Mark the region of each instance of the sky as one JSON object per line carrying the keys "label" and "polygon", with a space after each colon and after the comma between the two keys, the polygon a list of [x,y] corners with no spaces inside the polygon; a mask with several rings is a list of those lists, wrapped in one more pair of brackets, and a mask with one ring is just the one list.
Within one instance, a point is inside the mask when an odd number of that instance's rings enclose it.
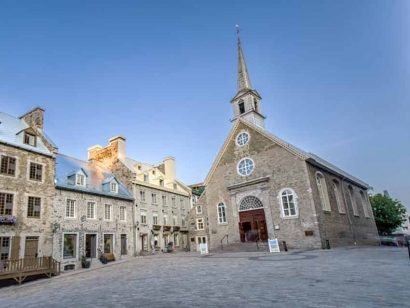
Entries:
{"label": "sky", "polygon": [[266,130],[305,150],[320,156],[371,185],[375,194],[386,190],[410,209],[410,19],[410,1],[347,0],[343,1],[176,1],[22,1],[0,0],[0,111],[18,116],[39,105],[45,109],[45,130],[59,147],[59,152],[83,159],[87,159],[87,148],[96,144],[107,146],[109,138],[121,134],[127,138],[127,156],[142,162],[157,164],[170,154],[176,158],[178,178],[187,184],[203,181],[231,128],[232,109],[230,102],[237,90],[237,43],[235,24],[241,25],[240,35],[252,85],[262,95],[261,110],[266,116]]}

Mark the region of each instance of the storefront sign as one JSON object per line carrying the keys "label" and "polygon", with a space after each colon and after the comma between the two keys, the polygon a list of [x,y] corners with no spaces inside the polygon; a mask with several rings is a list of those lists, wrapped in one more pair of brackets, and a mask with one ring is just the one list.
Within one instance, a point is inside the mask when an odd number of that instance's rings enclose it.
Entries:
{"label": "storefront sign", "polygon": [[208,252],[208,250],[207,243],[204,243],[199,245],[200,246],[200,250],[201,254],[207,254]]}
{"label": "storefront sign", "polygon": [[280,250],[277,238],[273,239],[269,239],[268,241],[269,247],[269,249],[271,253],[276,252],[280,252]]}

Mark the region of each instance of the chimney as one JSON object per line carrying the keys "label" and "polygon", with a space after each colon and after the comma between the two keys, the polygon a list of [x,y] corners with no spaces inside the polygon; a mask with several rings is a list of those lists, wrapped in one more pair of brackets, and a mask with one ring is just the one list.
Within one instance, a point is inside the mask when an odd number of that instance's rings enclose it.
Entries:
{"label": "chimney", "polygon": [[44,114],[45,110],[44,109],[40,107],[36,107],[22,116],[21,115],[20,119],[24,119],[30,127],[31,127],[35,130],[39,129],[42,130],[43,128],[43,124]]}
{"label": "chimney", "polygon": [[175,178],[175,158],[171,156],[167,157],[165,157],[163,162],[164,164],[165,172],[165,176],[168,182],[169,183],[170,183],[174,182]]}
{"label": "chimney", "polygon": [[[126,155],[126,139],[125,137],[121,135],[118,135],[114,137],[110,139],[109,138],[110,145],[117,153],[117,158],[121,159],[125,159]],[[117,147],[116,145],[117,143]]]}
{"label": "chimney", "polygon": [[88,160],[91,161],[96,160],[96,157],[99,152],[103,147],[100,145],[93,145],[95,146],[90,147],[87,149],[88,153]]}

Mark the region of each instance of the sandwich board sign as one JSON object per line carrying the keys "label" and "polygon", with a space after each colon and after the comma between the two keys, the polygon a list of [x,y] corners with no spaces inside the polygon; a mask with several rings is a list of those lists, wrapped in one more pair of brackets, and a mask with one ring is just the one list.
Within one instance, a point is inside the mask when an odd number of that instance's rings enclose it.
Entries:
{"label": "sandwich board sign", "polygon": [[271,253],[276,252],[280,252],[280,250],[277,238],[273,238],[275,239],[268,239],[269,249]]}
{"label": "sandwich board sign", "polygon": [[207,254],[208,252],[208,250],[207,243],[204,243],[200,244],[200,253],[203,254]]}

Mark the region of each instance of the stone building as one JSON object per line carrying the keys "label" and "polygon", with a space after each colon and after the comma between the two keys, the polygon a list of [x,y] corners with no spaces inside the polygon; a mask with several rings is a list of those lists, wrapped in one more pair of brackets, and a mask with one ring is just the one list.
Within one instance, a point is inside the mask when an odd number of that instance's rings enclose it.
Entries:
{"label": "stone building", "polygon": [[284,241],[288,248],[320,248],[330,244],[330,246],[373,244],[378,244],[377,231],[367,193],[369,185],[313,154],[306,152],[271,134],[265,130],[265,117],[262,112],[261,95],[252,87],[244,58],[240,41],[238,39],[238,92],[231,101],[233,112],[233,126],[204,183],[206,188],[197,203],[200,210],[191,210],[190,227],[191,246],[195,248],[202,242],[208,242],[210,249],[217,249],[221,243],[244,243],[241,247],[245,248],[245,242],[265,241],[269,238],[277,238],[282,246]]}
{"label": "stone building", "polygon": [[176,178],[176,167],[174,157],[166,157],[161,164],[155,165],[139,162],[126,156],[126,139],[122,135],[110,139],[107,148],[97,145],[88,149],[88,159],[106,166],[132,192],[136,202],[135,215],[136,241],[137,253],[148,253],[150,249],[149,234],[153,230],[156,250],[164,251],[169,242],[173,242],[174,249],[183,250],[188,246],[188,238],[187,217],[190,207],[191,189]]}
{"label": "stone building", "polygon": [[81,263],[81,259],[84,255],[88,260],[93,259],[99,264],[98,258],[100,253],[109,254],[114,254],[116,260],[135,255],[134,225],[133,220],[134,199],[132,195],[120,181],[106,168],[91,162],[87,162],[58,153],[56,158],[55,197],[54,201],[53,246],[53,258],[61,262],[63,270],[78,268]]}
{"label": "stone building", "polygon": [[43,129],[44,117],[44,110],[38,107],[18,118],[14,117],[4,113],[0,113],[0,157],[1,161],[0,176],[0,237],[1,259],[12,259],[50,256],[52,248],[52,231],[53,213],[52,208],[54,193],[55,156],[57,152],[57,147],[45,133]]}

